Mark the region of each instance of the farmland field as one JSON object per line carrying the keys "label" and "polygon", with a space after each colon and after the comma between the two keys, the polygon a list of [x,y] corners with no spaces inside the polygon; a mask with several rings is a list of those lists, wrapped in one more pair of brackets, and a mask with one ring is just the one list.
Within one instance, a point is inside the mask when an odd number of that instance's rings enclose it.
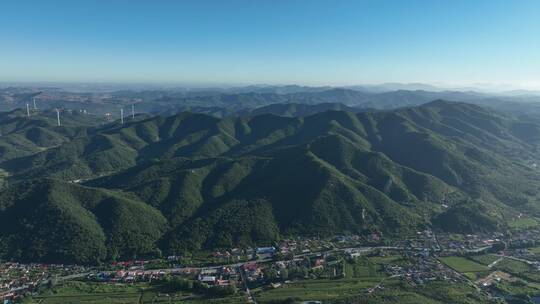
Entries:
{"label": "farmland field", "polygon": [[515,274],[519,274],[528,272],[532,271],[532,267],[529,265],[523,262],[506,258],[501,261],[501,262],[497,264],[497,268]]}
{"label": "farmland field", "polygon": [[[353,303],[376,304],[380,303],[397,304],[435,304],[448,303],[457,304],[484,303],[482,296],[473,287],[463,284],[449,285],[441,282],[429,283],[421,287],[413,287],[401,285],[398,280],[393,280],[384,281],[383,286],[385,288],[376,291],[369,295],[361,290],[348,289],[356,283],[346,280],[327,281],[321,282],[309,281],[298,282],[289,286],[268,291],[261,291],[256,293],[255,297],[258,302],[262,304],[273,303],[278,303],[287,299],[299,301],[323,301],[326,303]],[[314,293],[309,293],[312,289],[317,291]],[[353,284],[347,287],[343,284]],[[305,284],[305,290],[300,286]],[[313,282],[313,286],[309,283]]]}
{"label": "farmland field", "polygon": [[540,246],[536,246],[538,247],[533,247],[528,249],[528,251],[529,251],[534,254],[540,254]]}
{"label": "farmland field", "polygon": [[194,295],[188,292],[178,292],[169,296],[160,294],[145,283],[133,284],[117,284],[117,285],[97,283],[89,283],[73,281],[52,288],[52,289],[32,298],[26,298],[24,303],[29,304],[96,304],[136,304],[159,303],[179,303],[202,304],[202,303],[227,304],[244,303],[245,299],[241,293],[236,296],[224,298],[205,298]]}
{"label": "farmland field", "polygon": [[42,296],[36,297],[26,303],[58,304],[72,304],[82,303],[86,304],[103,303],[124,303],[128,304],[135,303],[139,303],[139,299],[142,293],[134,292],[118,292],[116,293],[100,293],[80,294],[58,295]]}
{"label": "farmland field", "polygon": [[474,261],[487,266],[500,259],[500,257],[495,255],[489,254],[483,254],[485,255],[473,256],[467,257],[470,259]]}
{"label": "farmland field", "polygon": [[376,256],[374,257],[370,257],[369,260],[371,263],[383,265],[388,264],[394,264],[401,265],[406,264],[406,260],[400,255],[391,255],[387,256],[381,257]]}
{"label": "farmland field", "polygon": [[536,220],[533,218],[522,218],[518,219],[515,219],[509,222],[509,226],[512,228],[519,229],[524,229],[536,227],[538,224],[537,220]]}
{"label": "farmland field", "polygon": [[460,257],[451,256],[449,257],[444,257],[440,258],[440,261],[457,271],[461,273],[467,273],[485,271],[489,269],[485,266],[473,261],[466,258]]}
{"label": "farmland field", "polygon": [[[289,298],[298,298],[304,301],[313,300],[324,300],[337,299],[343,297],[364,294],[367,288],[375,286],[381,282],[381,278],[363,278],[361,279],[320,280],[301,281],[288,284],[280,288],[268,290],[258,290],[255,294],[256,299],[262,303],[268,302],[272,300],[283,300]],[[388,280],[385,284],[395,284],[397,281]]]}

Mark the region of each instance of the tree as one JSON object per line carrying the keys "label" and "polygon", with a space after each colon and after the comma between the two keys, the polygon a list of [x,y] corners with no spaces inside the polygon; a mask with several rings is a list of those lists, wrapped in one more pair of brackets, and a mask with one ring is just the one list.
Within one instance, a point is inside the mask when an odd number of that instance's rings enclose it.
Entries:
{"label": "tree", "polygon": [[264,270],[264,275],[267,281],[272,282],[276,281],[278,278],[278,272],[273,268],[268,268]]}
{"label": "tree", "polygon": [[280,276],[283,281],[288,280],[289,276],[289,272],[288,269],[284,268],[285,269],[280,270]]}

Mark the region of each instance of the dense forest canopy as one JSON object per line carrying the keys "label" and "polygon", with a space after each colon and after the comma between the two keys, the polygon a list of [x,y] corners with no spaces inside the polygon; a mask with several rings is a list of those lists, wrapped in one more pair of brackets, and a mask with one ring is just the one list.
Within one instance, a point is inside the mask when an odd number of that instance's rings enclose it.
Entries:
{"label": "dense forest canopy", "polygon": [[421,105],[390,110],[356,110],[342,104],[276,104],[238,115],[222,118],[201,113],[183,112],[172,115],[138,115],[126,119],[124,124],[79,112],[62,111],[62,125],[58,127],[54,111],[36,110],[27,118],[25,111],[17,110],[0,114],[0,179],[3,189],[0,193],[0,256],[5,259],[86,263],[222,247],[266,245],[284,236],[297,235],[331,235],[345,233],[366,234],[375,232],[390,236],[406,235],[427,227],[444,231],[462,233],[506,230],[518,216],[539,216],[538,191],[537,149],[540,138],[540,121],[532,117],[525,118],[471,104],[438,100]]}

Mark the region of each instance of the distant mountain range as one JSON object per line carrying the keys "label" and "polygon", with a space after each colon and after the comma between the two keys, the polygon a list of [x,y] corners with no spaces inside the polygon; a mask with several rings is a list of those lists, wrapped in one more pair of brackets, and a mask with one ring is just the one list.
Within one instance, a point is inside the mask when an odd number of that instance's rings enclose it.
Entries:
{"label": "distant mountain range", "polygon": [[119,116],[120,108],[125,108],[126,112],[130,111],[133,104],[137,113],[176,113],[184,111],[203,113],[221,117],[236,115],[244,115],[251,112],[258,112],[258,108],[274,104],[304,104],[339,103],[351,107],[362,109],[395,109],[400,107],[420,105],[438,99],[471,103],[491,107],[497,109],[512,110],[516,113],[525,114],[531,106],[540,100],[540,94],[530,91],[514,91],[503,94],[490,94],[471,91],[456,91],[442,90],[432,86],[420,84],[385,84],[374,86],[354,86],[342,88],[294,86],[253,86],[230,88],[166,89],[144,90],[140,91],[128,90],[105,92],[73,92],[52,88],[28,88],[12,87],[0,89],[0,110],[12,110],[18,108],[25,108],[26,104],[32,105],[34,98],[43,109],[59,108],[70,110],[85,110],[90,113],[101,115],[109,113],[115,117]]}
{"label": "distant mountain range", "polygon": [[[221,104],[259,100],[261,106],[251,110],[242,109],[223,118],[200,113],[184,112],[175,115],[137,116],[121,125],[118,121],[108,123],[80,113],[65,114],[65,126],[57,127],[49,112],[28,117],[20,110],[2,114],[0,118],[0,147],[6,151],[0,161],[4,190],[0,192],[0,257],[17,260],[92,263],[104,260],[236,246],[267,245],[285,235],[331,235],[341,233],[380,233],[387,236],[404,236],[425,228],[461,233],[514,229],[514,222],[523,217],[533,219],[540,215],[539,195],[538,146],[540,142],[540,120],[533,115],[519,119],[514,116],[476,105],[438,100],[427,102],[410,99],[411,106],[392,110],[370,110],[332,103],[317,103],[326,98],[333,100],[354,99],[374,95],[345,89],[334,89],[320,92],[291,93],[297,103],[265,104],[269,100],[277,101],[284,95],[255,93],[206,97],[209,101]],[[408,91],[401,95],[375,94],[389,105],[394,104],[394,96],[408,96]],[[174,97],[164,97],[168,103],[176,102]]]}

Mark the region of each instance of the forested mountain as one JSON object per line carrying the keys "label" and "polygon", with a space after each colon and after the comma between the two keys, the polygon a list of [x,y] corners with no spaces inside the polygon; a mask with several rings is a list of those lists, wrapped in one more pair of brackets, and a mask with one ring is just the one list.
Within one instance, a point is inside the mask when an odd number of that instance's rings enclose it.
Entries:
{"label": "forested mountain", "polygon": [[36,153],[57,146],[74,138],[87,136],[89,127],[98,126],[106,122],[104,118],[97,116],[81,113],[77,111],[61,111],[61,126],[57,126],[57,119],[56,112],[48,110],[38,112],[32,109],[28,118],[25,110],[15,110],[8,112],[0,112],[0,161],[4,161],[12,158],[16,158]]}
{"label": "forested mountain", "polygon": [[59,263],[92,263],[102,260],[124,256],[132,256],[148,254],[155,250],[155,243],[165,232],[167,223],[161,214],[150,206],[131,196],[106,190],[89,188],[54,180],[38,180],[18,184],[0,194],[0,228],[2,241],[0,247],[2,254],[11,258],[28,261],[37,261],[44,260]]}
{"label": "forested mountain", "polygon": [[[540,141],[540,124],[536,119],[520,120],[508,115],[474,105],[440,100],[417,106],[388,111],[357,111],[340,104],[321,104],[314,108],[301,105],[272,105],[259,115],[255,112],[221,118],[203,114],[186,112],[170,116],[156,116],[117,123],[80,127],[65,127],[71,136],[43,149],[3,159],[0,166],[7,174],[8,187],[0,194],[0,219],[5,226],[0,233],[5,257],[45,260],[65,259],[80,262],[148,255],[159,249],[170,253],[208,248],[241,245],[268,244],[284,235],[354,233],[378,232],[387,235],[405,235],[426,227],[456,232],[505,230],[512,221],[523,214],[540,216],[537,185],[540,175],[536,167],[538,145]],[[77,255],[80,241],[93,243],[84,254]],[[58,251],[51,252],[51,244],[62,238]],[[52,126],[44,129],[64,134]],[[41,242],[27,236],[39,234]]]}

